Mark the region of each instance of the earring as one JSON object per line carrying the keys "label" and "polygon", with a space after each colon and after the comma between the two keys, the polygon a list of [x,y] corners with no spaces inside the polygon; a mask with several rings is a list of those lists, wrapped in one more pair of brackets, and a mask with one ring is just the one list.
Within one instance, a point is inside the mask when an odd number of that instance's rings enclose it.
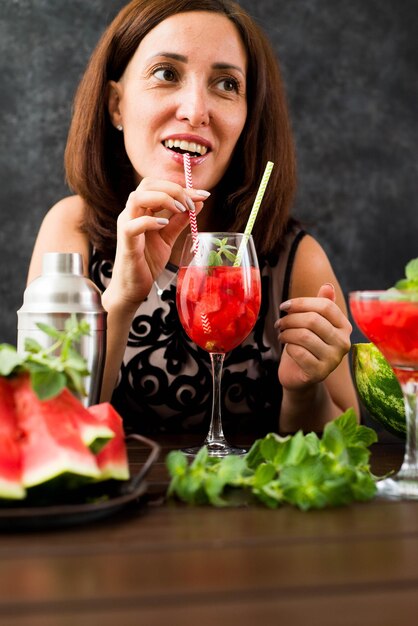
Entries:
{"label": "earring", "polygon": [[123,126],[120,124],[116,126],[116,128],[118,131],[122,131],[123,130]]}

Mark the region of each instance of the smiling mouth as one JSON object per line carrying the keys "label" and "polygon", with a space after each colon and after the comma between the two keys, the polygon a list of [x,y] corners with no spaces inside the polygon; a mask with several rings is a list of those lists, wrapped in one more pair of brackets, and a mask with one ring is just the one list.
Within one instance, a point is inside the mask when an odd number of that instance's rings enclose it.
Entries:
{"label": "smiling mouth", "polygon": [[192,156],[204,156],[208,152],[208,148],[202,145],[195,142],[189,142],[185,140],[178,140],[168,139],[163,142],[163,145],[167,148],[181,154],[189,153]]}

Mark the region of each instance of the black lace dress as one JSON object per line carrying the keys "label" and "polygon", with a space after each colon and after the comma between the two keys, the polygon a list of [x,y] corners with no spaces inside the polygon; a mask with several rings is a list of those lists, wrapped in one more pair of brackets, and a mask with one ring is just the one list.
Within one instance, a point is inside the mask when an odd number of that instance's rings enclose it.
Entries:
{"label": "black lace dress", "polygon": [[[187,337],[180,323],[175,303],[176,275],[177,268],[169,264],[158,278],[159,293],[156,285],[139,308],[132,324],[118,382],[112,397],[112,403],[124,419],[125,431],[146,434],[193,432],[207,434],[211,409],[212,383],[209,353],[200,348]],[[287,299],[294,257],[297,246],[304,233],[300,230],[288,235],[286,244],[277,259],[259,259],[262,279],[262,299],[259,317],[253,331],[242,344],[226,355],[222,380],[222,406],[224,431],[226,435],[248,432],[258,436],[277,430],[282,391],[278,379],[277,372],[281,349],[273,323],[280,315],[279,304]],[[90,264],[90,277],[102,291],[111,279],[112,264],[93,253]]]}

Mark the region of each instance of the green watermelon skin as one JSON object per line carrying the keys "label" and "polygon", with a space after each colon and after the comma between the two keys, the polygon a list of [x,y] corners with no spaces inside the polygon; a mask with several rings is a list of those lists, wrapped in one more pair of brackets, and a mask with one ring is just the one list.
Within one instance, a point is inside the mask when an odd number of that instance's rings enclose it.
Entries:
{"label": "green watermelon skin", "polygon": [[352,345],[352,358],[354,379],[359,396],[362,403],[372,417],[388,431],[401,438],[406,438],[406,423],[404,402],[401,389],[392,369],[383,355],[373,343],[358,343]]}
{"label": "green watermelon skin", "polygon": [[24,499],[26,492],[22,484],[22,456],[19,441],[19,435],[14,406],[13,387],[6,378],[0,377],[0,498],[9,499]]}

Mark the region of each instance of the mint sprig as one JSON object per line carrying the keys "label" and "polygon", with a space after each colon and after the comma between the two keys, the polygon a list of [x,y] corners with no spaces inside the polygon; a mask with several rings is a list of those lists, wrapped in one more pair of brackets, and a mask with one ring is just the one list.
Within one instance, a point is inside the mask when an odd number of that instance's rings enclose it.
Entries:
{"label": "mint sprig", "polygon": [[401,279],[395,284],[395,288],[400,290],[411,291],[418,291],[418,257],[409,261],[405,268],[405,278]]}
{"label": "mint sprig", "polygon": [[181,451],[172,451],[167,458],[167,466],[171,479],[168,491],[168,497],[176,497],[189,504],[210,504],[216,506],[227,506],[258,501],[271,508],[276,508],[286,502],[302,510],[345,505],[356,500],[368,500],[376,494],[376,480],[370,471],[369,460],[370,453],[369,446],[378,439],[375,431],[367,427],[358,425],[354,411],[350,409],[335,420],[326,425],[321,439],[314,433],[303,434],[301,430],[292,436],[283,437],[271,432],[262,439],[257,440],[247,454],[242,456],[228,456],[221,459],[210,457],[204,446],[190,465],[186,456]]}
{"label": "mint sprig", "polygon": [[223,254],[232,264],[235,260],[236,256],[232,251],[236,251],[237,247],[227,244],[228,238],[219,239],[215,238],[211,241],[217,246],[218,246],[217,250],[211,250],[208,256],[208,266],[218,266],[223,265],[223,261],[222,256]]}
{"label": "mint sprig", "polygon": [[82,396],[86,395],[83,379],[89,374],[86,360],[79,353],[75,347],[82,337],[90,333],[90,325],[84,320],[78,322],[75,315],[66,320],[64,330],[60,331],[53,327],[42,323],[36,325],[54,341],[46,348],[32,338],[25,338],[25,354],[18,354],[15,347],[8,344],[0,344],[0,376],[11,376],[26,372],[30,375],[32,386],[37,396],[42,400],[46,400],[58,395],[65,386]]}
{"label": "mint sprig", "polygon": [[397,281],[393,287],[387,289],[384,299],[388,300],[410,302],[418,302],[418,257],[409,261],[405,268],[405,277]]}

